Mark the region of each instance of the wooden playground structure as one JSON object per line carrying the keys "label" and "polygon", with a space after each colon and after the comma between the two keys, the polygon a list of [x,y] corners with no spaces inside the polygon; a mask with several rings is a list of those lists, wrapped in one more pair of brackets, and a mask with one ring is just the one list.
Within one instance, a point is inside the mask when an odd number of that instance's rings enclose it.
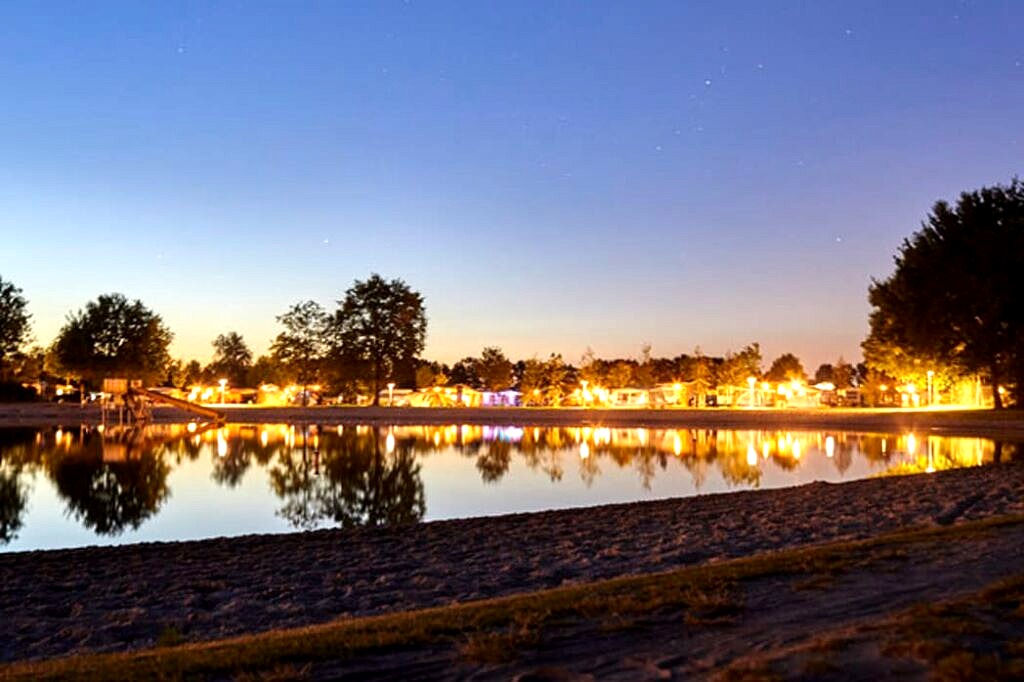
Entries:
{"label": "wooden playground structure", "polygon": [[201,417],[215,424],[222,424],[226,418],[223,412],[195,403],[170,396],[155,390],[145,388],[140,380],[131,380],[120,378],[106,378],[103,382],[103,397],[101,403],[102,423],[114,425],[115,415],[117,426],[128,425],[144,426],[152,422],[152,408],[154,404],[168,405]]}

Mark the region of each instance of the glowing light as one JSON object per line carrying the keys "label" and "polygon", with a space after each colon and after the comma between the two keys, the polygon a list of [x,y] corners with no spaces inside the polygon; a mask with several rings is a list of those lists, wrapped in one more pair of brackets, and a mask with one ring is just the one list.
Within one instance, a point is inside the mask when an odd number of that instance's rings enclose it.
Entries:
{"label": "glowing light", "polygon": [[189,433],[195,433],[197,426],[195,422],[189,422],[186,427],[186,428]]}
{"label": "glowing light", "polygon": [[435,431],[433,438],[433,442],[435,447],[439,447],[441,440],[441,436],[439,431]]}
{"label": "glowing light", "polygon": [[267,447],[269,440],[269,433],[265,430],[261,430],[260,435],[260,442],[263,447]]}
{"label": "glowing light", "polygon": [[762,444],[762,455],[763,459],[767,460],[770,454],[770,444],[768,440],[765,440]]}
{"label": "glowing light", "polygon": [[835,440],[833,436],[826,436],[825,447],[826,456],[830,458],[834,457],[835,447]]}
{"label": "glowing light", "polygon": [[801,459],[801,444],[799,440],[794,440],[792,446],[792,451],[794,459]]}
{"label": "glowing light", "polygon": [[579,449],[579,456],[581,460],[585,460],[589,458],[590,454],[590,447],[586,441],[581,441]]}
{"label": "glowing light", "polygon": [[679,432],[675,432],[673,438],[673,451],[676,456],[680,456],[682,452],[682,440],[678,433]]}
{"label": "glowing light", "polygon": [[917,442],[916,438],[913,434],[909,434],[907,438],[907,450],[910,455],[915,455],[917,447]]}
{"label": "glowing light", "polygon": [[757,465],[758,461],[758,457],[757,452],[753,444],[749,443],[747,450],[747,464],[752,467]]}
{"label": "glowing light", "polygon": [[395,438],[393,433],[389,432],[386,437],[385,446],[387,454],[392,454],[395,449]]}
{"label": "glowing light", "polygon": [[881,452],[883,455],[886,454],[887,450],[887,439],[883,438],[881,441]]}
{"label": "glowing light", "polygon": [[647,445],[648,440],[648,434],[647,429],[641,428],[637,428],[636,433],[638,441],[642,447]]}
{"label": "glowing light", "polygon": [[97,426],[97,431],[102,434],[104,432],[105,428],[106,427],[102,424],[101,424]]}
{"label": "glowing light", "polygon": [[219,429],[217,433],[217,454],[220,458],[224,458],[228,453],[228,444],[224,433],[224,429]]}

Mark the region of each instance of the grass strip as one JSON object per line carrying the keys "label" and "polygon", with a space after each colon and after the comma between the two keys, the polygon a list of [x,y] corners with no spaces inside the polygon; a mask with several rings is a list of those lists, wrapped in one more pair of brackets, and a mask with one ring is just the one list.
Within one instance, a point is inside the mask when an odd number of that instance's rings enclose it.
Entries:
{"label": "grass strip", "polygon": [[638,576],[628,576],[467,603],[373,616],[341,619],[318,625],[270,631],[217,640],[109,654],[85,654],[0,666],[0,679],[198,679],[227,676],[313,662],[339,660],[395,649],[447,643],[472,653],[475,641],[496,636],[532,642],[545,625],[585,618],[624,619],[669,608],[682,608],[693,627],[716,622],[718,615],[736,613],[735,586],[742,581],[780,575],[795,576],[834,572],[844,566],[862,564],[873,550],[941,541],[948,542],[986,534],[1002,528],[1024,524],[1024,515],[1011,515],[945,527],[931,527],[900,531],[862,540],[823,544]]}

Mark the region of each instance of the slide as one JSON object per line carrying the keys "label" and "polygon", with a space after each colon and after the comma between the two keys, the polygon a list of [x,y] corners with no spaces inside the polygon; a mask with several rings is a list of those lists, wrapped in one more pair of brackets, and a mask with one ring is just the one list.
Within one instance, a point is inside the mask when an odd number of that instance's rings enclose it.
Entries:
{"label": "slide", "polygon": [[167,404],[188,412],[211,419],[218,423],[224,422],[226,418],[225,414],[217,410],[184,400],[165,395],[161,393],[147,389],[132,387],[129,392],[146,398],[154,402],[159,403]]}

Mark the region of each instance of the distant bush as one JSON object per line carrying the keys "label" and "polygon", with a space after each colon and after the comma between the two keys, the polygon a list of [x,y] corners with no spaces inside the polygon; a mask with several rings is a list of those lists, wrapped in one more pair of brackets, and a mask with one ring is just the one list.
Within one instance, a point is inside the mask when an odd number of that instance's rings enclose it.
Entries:
{"label": "distant bush", "polygon": [[0,402],[34,402],[40,399],[37,391],[33,388],[27,388],[16,382],[0,382]]}

